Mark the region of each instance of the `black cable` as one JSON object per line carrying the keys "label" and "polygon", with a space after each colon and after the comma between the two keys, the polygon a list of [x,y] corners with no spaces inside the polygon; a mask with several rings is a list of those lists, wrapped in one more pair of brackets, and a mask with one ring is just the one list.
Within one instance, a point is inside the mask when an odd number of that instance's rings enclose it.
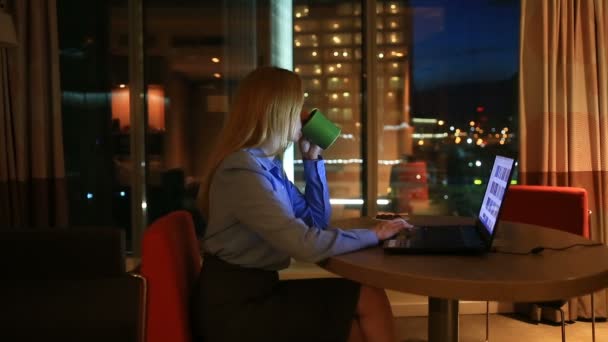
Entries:
{"label": "black cable", "polygon": [[593,243],[589,244],[583,243],[578,243],[574,244],[561,247],[552,247],[538,246],[533,248],[527,252],[523,252],[505,251],[493,250],[490,252],[495,253],[515,255],[528,255],[532,254],[537,255],[541,253],[545,250],[561,251],[569,249],[575,247],[579,246],[584,247],[590,247],[603,246],[603,243]]}

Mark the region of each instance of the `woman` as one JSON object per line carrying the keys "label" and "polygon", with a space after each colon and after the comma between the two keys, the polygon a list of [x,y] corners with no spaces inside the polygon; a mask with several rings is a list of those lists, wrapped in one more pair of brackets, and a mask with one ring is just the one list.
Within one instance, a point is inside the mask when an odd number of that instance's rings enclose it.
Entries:
{"label": "woman", "polygon": [[[330,256],[376,245],[381,240],[391,237],[410,224],[401,219],[379,223],[371,229],[356,229],[345,231],[328,227],[331,211],[321,148],[302,138],[300,117],[304,99],[302,82],[297,75],[289,71],[273,67],[261,67],[249,74],[241,83],[236,98],[208,167],[199,200],[200,208],[209,222],[203,239],[204,259],[195,306],[195,333],[204,342],[252,341],[395,341],[390,306],[383,290],[364,286],[345,279],[326,279],[278,281],[277,271],[288,267],[291,257],[301,261],[317,262]],[[304,195],[288,180],[277,157],[293,142],[298,142],[303,158],[306,187]]]}

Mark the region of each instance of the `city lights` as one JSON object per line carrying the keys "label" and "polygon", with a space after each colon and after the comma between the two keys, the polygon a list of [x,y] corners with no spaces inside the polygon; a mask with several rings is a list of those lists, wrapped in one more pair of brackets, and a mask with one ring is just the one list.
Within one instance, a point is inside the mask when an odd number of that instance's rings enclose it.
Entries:
{"label": "city lights", "polygon": [[[327,164],[362,164],[364,160],[360,159],[328,159],[324,161]],[[397,164],[400,162],[399,160],[395,161],[385,161],[379,160],[380,165],[381,164],[388,165],[392,165]],[[294,160],[295,165],[296,164],[302,164],[303,162],[301,159],[299,160]],[[384,162],[390,162],[388,163],[382,163]]]}
{"label": "city lights", "polygon": [[[480,173],[488,167],[483,148],[493,148],[510,144],[515,137],[505,126],[511,123],[502,122],[499,115],[494,115],[494,104],[475,99],[461,107],[421,106],[412,107],[417,95],[410,94],[413,86],[410,61],[404,60],[411,55],[409,36],[400,30],[410,23],[392,14],[401,11],[401,4],[392,0],[380,5],[378,10],[385,16],[376,27],[378,31],[376,61],[383,72],[381,76],[382,86],[377,92],[384,114],[381,130],[396,141],[408,141],[402,146],[398,144],[398,149],[407,148],[414,158],[420,158],[428,152],[438,153],[443,157],[455,153],[465,168],[479,174],[465,180],[468,186],[485,184]],[[343,130],[339,138],[343,144],[359,144],[364,125],[356,120],[363,117],[356,107],[361,95],[357,65],[362,57],[361,22],[347,22],[344,17],[322,16],[320,20],[312,22],[305,11],[305,6],[295,6],[294,17],[298,14],[304,19],[294,19],[294,60],[308,89],[304,94],[310,106],[325,105],[328,116],[340,123]],[[364,200],[355,196],[344,196],[331,200],[331,204],[364,204]],[[398,157],[402,151],[398,150],[398,154],[376,162],[383,167],[404,164],[404,160]],[[325,164],[351,165],[364,163],[361,159],[347,159],[351,156],[341,159],[327,159]],[[446,186],[450,185],[445,175],[437,177],[429,170],[429,183],[438,182]],[[417,171],[411,174],[410,182],[426,182],[426,173]],[[444,190],[434,194],[436,198],[454,201],[457,197]],[[348,16],[358,12],[357,5],[349,5]],[[296,165],[304,162],[295,160]],[[316,17],[315,7],[311,7]],[[434,101],[431,95],[428,102]]]}
{"label": "city lights", "polygon": [[[344,199],[330,198],[330,204],[335,205],[363,205],[365,200],[361,199]],[[376,201],[378,205],[387,205],[391,202],[387,199],[377,199]]]}
{"label": "city lights", "polygon": [[415,116],[412,120],[413,123],[417,123],[436,124],[438,120],[437,119],[429,118],[417,118]]}

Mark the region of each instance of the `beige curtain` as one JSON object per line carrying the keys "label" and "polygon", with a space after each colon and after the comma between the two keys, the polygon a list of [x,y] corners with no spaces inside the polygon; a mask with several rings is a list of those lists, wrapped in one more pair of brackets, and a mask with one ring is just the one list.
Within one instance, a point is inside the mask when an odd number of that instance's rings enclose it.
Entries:
{"label": "beige curtain", "polygon": [[15,21],[19,45],[15,48],[0,48],[0,228],[31,226],[63,226],[67,224],[67,199],[64,169],[61,114],[61,97],[59,83],[59,53],[58,49],[56,5],[55,0],[18,0],[8,4]]}
{"label": "beige curtain", "polygon": [[[592,238],[606,243],[608,235],[608,120],[608,4],[605,0],[522,0],[520,40],[520,172],[522,183],[531,184],[584,187],[588,190],[590,202]],[[589,296],[571,300],[566,306],[571,320],[581,317],[590,318]],[[606,296],[604,290],[595,295],[596,316],[606,317]]]}

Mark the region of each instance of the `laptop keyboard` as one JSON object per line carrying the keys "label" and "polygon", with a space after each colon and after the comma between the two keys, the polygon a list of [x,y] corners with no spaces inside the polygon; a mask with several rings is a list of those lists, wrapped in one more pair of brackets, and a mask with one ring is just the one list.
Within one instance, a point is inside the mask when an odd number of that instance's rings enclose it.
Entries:
{"label": "laptop keyboard", "polygon": [[[438,245],[453,245],[454,243],[459,244],[463,243],[463,229],[459,226],[443,226],[441,227],[416,227],[410,230],[404,230],[392,239],[386,241],[384,245],[389,248],[402,248],[408,246],[410,240],[419,240],[425,245],[435,246]],[[445,231],[439,234],[435,233],[428,233],[432,230],[434,231],[441,230]]]}
{"label": "laptop keyboard", "polygon": [[483,248],[484,244],[473,227],[467,226],[443,226],[439,227],[416,227],[413,229],[407,229],[402,231],[393,238],[385,241],[383,245],[387,249],[400,248],[409,248],[412,244],[422,248],[434,248],[441,246],[449,248],[458,246],[476,248]]}
{"label": "laptop keyboard", "polygon": [[420,237],[424,242],[426,244],[434,246],[440,245],[444,245],[448,246],[453,245],[464,245],[463,233],[461,228],[458,226],[453,226],[447,227],[422,227],[420,233]]}

